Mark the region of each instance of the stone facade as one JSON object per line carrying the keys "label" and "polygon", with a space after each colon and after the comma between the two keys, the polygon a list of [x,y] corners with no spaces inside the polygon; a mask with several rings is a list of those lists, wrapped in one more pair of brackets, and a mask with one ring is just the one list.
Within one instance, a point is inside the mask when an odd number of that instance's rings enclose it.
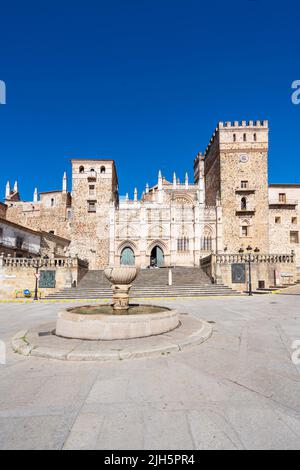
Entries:
{"label": "stone facade", "polygon": [[[199,153],[194,160],[194,181],[190,182],[187,174],[181,183],[175,175],[169,181],[159,172],[157,184],[151,188],[147,185],[141,198],[135,190],[133,200],[127,196],[119,197],[116,167],[112,160],[92,159],[72,159],[72,193],[67,192],[66,174],[63,179],[62,191],[57,191],[38,194],[35,189],[33,202],[22,202],[16,183],[12,192],[8,183],[6,190],[7,219],[34,229],[49,232],[71,241],[69,253],[89,262],[90,269],[101,269],[107,265],[132,264],[145,268],[151,265],[190,266],[199,266],[199,261],[210,254],[237,253],[250,247],[265,255],[272,253],[295,253],[296,264],[300,267],[299,232],[299,213],[300,185],[268,186],[268,121],[243,122],[219,123],[204,154]],[[274,204],[273,199],[283,192],[294,204]],[[281,217],[282,224],[275,223],[275,217]]]}

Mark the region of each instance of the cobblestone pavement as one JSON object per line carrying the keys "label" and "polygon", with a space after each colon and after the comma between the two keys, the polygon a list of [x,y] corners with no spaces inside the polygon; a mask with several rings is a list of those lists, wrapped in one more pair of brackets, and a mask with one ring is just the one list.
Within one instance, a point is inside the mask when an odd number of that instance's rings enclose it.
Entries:
{"label": "cobblestone pavement", "polygon": [[252,297],[189,300],[159,301],[161,305],[174,306],[183,314],[189,312],[213,323],[214,333],[208,341],[191,349],[162,357],[100,363],[92,362],[69,362],[21,356],[12,352],[9,341],[19,330],[54,321],[61,304],[0,304],[0,340],[6,341],[7,363],[0,366],[0,449],[7,449],[204,449],[300,449],[300,366],[293,362],[293,342],[300,339],[300,288],[290,290],[290,295],[264,295]]}

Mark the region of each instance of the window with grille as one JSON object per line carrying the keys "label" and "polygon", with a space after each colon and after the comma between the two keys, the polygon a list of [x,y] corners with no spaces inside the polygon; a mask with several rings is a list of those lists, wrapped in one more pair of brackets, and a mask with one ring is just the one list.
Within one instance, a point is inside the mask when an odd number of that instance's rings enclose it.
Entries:
{"label": "window with grille", "polygon": [[184,237],[177,240],[177,251],[182,252],[190,251],[189,250],[189,239],[185,237]]}
{"label": "window with grille", "polygon": [[212,237],[210,236],[205,236],[201,238],[201,249],[205,251],[211,251],[212,249]]}

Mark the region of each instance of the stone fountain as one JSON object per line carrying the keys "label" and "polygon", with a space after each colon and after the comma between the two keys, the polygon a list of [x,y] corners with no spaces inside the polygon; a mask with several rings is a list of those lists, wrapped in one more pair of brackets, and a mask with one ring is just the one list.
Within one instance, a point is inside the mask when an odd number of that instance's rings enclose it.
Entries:
{"label": "stone fountain", "polygon": [[176,311],[168,308],[155,305],[129,304],[129,292],[133,282],[138,275],[138,271],[136,267],[127,266],[121,267],[107,267],[104,272],[106,277],[111,283],[113,293],[111,305],[107,304],[93,305],[83,306],[72,308],[59,312],[56,327],[56,335],[68,338],[76,338],[90,340],[103,340],[128,339],[145,337],[162,334],[172,330],[176,328],[180,325],[179,316]]}
{"label": "stone fountain", "polygon": [[109,267],[104,270],[104,273],[107,279],[111,282],[113,293],[113,298],[112,305],[114,311],[120,314],[128,312],[129,306],[129,292],[132,286],[131,284],[136,278],[138,274],[137,268],[133,266],[126,267]]}

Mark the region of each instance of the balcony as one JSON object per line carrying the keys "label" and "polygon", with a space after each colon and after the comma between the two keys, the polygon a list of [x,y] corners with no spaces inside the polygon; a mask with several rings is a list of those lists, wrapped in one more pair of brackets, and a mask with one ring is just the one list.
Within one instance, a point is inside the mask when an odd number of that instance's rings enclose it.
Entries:
{"label": "balcony", "polygon": [[251,194],[255,193],[256,190],[253,188],[244,188],[238,187],[240,188],[236,188],[235,193],[238,194]]}
{"label": "balcony", "polygon": [[247,208],[243,209],[241,208],[236,210],[236,215],[241,216],[254,215],[255,213],[255,209]]}
{"label": "balcony", "polygon": [[298,205],[298,200],[294,200],[290,199],[281,200],[277,199],[279,200],[270,200],[269,202],[269,206],[272,207],[294,207]]}

